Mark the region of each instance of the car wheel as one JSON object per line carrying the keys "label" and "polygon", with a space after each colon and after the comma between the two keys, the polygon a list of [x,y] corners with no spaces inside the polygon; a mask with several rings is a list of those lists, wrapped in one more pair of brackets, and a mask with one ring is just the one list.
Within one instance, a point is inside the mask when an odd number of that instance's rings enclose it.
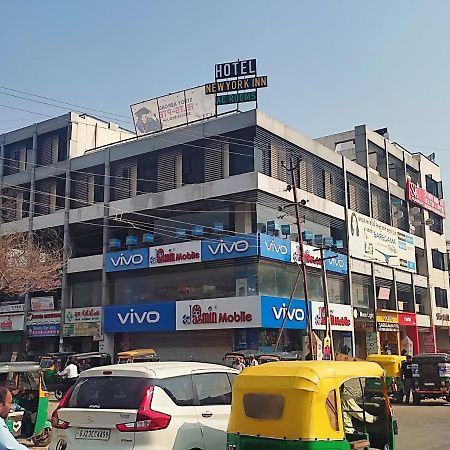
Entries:
{"label": "car wheel", "polygon": [[35,447],[46,447],[50,444],[52,431],[50,428],[45,428],[41,433],[32,437],[32,441]]}

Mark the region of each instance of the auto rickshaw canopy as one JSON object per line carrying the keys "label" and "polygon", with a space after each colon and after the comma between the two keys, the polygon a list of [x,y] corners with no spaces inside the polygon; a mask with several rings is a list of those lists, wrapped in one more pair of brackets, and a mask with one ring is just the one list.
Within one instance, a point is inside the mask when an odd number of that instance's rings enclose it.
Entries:
{"label": "auto rickshaw canopy", "polygon": [[[237,377],[233,387],[232,408],[228,428],[228,433],[238,433],[243,435],[292,440],[340,440],[345,439],[341,409],[341,404],[339,388],[346,381],[357,378],[383,378],[384,371],[378,364],[365,361],[348,362],[336,361],[280,361],[247,368]],[[251,411],[259,400],[262,412],[262,417],[255,417]],[[272,404],[275,411],[274,415],[268,418]]]}
{"label": "auto rickshaw canopy", "polygon": [[142,357],[150,355],[155,355],[158,353],[153,349],[133,349],[135,350],[130,350],[117,353],[117,357],[122,358],[129,358]]}
{"label": "auto rickshaw canopy", "polygon": [[399,377],[401,374],[401,369],[402,363],[406,360],[406,356],[394,355],[388,355],[372,354],[367,357],[367,361],[378,363],[386,372],[386,376],[391,377]]}
{"label": "auto rickshaw canopy", "polygon": [[0,373],[31,373],[43,371],[40,365],[35,362],[6,362],[4,363],[0,363]]}

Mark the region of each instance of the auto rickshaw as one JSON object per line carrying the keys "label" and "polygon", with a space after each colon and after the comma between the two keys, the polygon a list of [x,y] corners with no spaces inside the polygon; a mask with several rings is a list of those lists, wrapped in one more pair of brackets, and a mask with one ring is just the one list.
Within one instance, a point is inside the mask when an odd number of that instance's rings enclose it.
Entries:
{"label": "auto rickshaw", "polygon": [[253,357],[257,360],[259,360],[259,355],[256,351],[248,350],[243,350],[241,351],[229,352],[225,354],[223,358],[224,364],[230,367],[232,367],[234,362],[237,358],[241,358],[244,359],[246,367],[247,366],[249,366]]}
{"label": "auto rickshaw", "polygon": [[258,358],[258,363],[262,364],[270,362],[283,361],[294,361],[301,360],[301,356],[300,353],[296,352],[273,352],[275,353],[260,354]]}
{"label": "auto rickshaw", "polygon": [[360,449],[368,450],[372,448],[395,450],[395,438],[397,427],[386,390],[372,402],[365,402],[364,390],[366,378],[378,378],[383,381],[384,371],[378,364],[364,361],[358,362],[324,361],[283,361],[248,368],[237,377],[233,385],[232,406],[228,427],[227,450],[280,450],[311,450],[318,449],[341,450]]}
{"label": "auto rickshaw", "polygon": [[[372,354],[367,357],[367,361],[378,363],[385,371],[385,380],[388,393],[390,397],[400,403],[403,401],[404,392],[403,389],[403,383],[401,373],[402,363],[406,360],[406,356],[394,355],[388,355]],[[376,378],[367,380],[366,389],[367,398],[380,393],[383,390],[379,379]]]}
{"label": "auto rickshaw", "polygon": [[40,447],[45,447],[50,443],[52,427],[48,418],[49,394],[46,389],[43,372],[40,366],[35,362],[9,362],[7,363],[0,363],[0,384],[10,389],[13,395],[13,403],[12,408],[6,420],[6,425],[16,439],[24,438],[32,440],[34,445]]}
{"label": "auto rickshaw", "polygon": [[78,367],[80,371],[87,370],[87,369],[106,365],[110,365],[112,361],[110,353],[98,352],[89,352],[87,353],[80,353],[74,354],[70,357]]}
{"label": "auto rickshaw", "polygon": [[48,353],[43,355],[39,357],[39,365],[43,370],[45,383],[48,389],[53,390],[53,386],[59,381],[56,374],[63,369],[66,365],[68,358],[75,353],[73,352],[60,352],[56,353]]}
{"label": "auto rickshaw", "polygon": [[413,391],[413,400],[414,404],[419,405],[421,400],[427,398],[435,399],[438,398],[443,398],[450,402],[450,355],[443,353],[437,353],[435,354],[423,354],[414,356],[412,360],[414,382]]}
{"label": "auto rickshaw", "polygon": [[137,362],[159,362],[160,360],[159,356],[154,349],[137,349],[133,350],[125,351],[117,353],[117,363],[119,364]]}

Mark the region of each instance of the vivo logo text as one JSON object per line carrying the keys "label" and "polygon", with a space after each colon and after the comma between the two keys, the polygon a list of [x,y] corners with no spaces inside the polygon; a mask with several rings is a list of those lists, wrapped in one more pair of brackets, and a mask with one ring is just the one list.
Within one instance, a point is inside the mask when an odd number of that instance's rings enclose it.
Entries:
{"label": "vivo logo text", "polygon": [[240,241],[228,242],[221,241],[215,245],[213,244],[208,244],[208,248],[210,252],[214,255],[221,254],[230,254],[234,252],[246,252],[249,248],[249,243],[245,240],[238,240]]}
{"label": "vivo logo text", "polygon": [[283,303],[281,307],[272,307],[272,311],[275,318],[277,320],[283,319],[287,317],[288,320],[303,321],[305,317],[305,313],[303,309],[299,308],[295,308],[289,311],[285,303]]}
{"label": "vivo logo text", "polygon": [[131,307],[130,311],[123,315],[121,313],[117,313],[117,316],[121,324],[124,325],[127,323],[132,324],[141,324],[145,322],[151,324],[159,322],[160,318],[160,313],[157,311],[147,311],[140,313],[135,312],[135,310]]}
{"label": "vivo logo text", "polygon": [[265,244],[266,250],[272,252],[280,254],[285,255],[288,253],[288,249],[286,245],[281,245],[283,244],[278,245],[273,241],[271,242],[265,242]]}
{"label": "vivo logo text", "polygon": [[141,254],[137,254],[131,255],[127,257],[122,253],[117,258],[111,257],[111,262],[115,268],[116,267],[124,266],[137,265],[143,263],[144,260],[142,255]]}

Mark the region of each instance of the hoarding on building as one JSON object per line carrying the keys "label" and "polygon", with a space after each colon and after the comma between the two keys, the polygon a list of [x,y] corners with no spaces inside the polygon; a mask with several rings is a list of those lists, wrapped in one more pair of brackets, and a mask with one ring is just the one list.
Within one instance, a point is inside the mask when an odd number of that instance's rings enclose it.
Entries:
{"label": "hoarding on building", "polygon": [[79,323],[96,322],[101,322],[102,318],[102,307],[86,307],[84,308],[70,308],[65,310],[64,315],[64,323],[69,324]]}
{"label": "hoarding on building", "polygon": [[152,247],[149,250],[149,267],[169,266],[182,264],[193,263],[202,261],[202,246],[200,241],[194,240],[196,241],[183,242],[160,246]]}
{"label": "hoarding on building", "polygon": [[348,230],[349,234],[349,253],[352,257],[365,260],[371,262],[375,262],[413,272],[417,271],[416,270],[414,236],[377,220],[356,212],[349,210]]}
{"label": "hoarding on building", "polygon": [[256,256],[258,255],[258,241],[256,235],[240,235],[238,236],[225,236],[215,240],[206,240],[202,241],[202,261],[208,261],[232,259],[245,257]]}
{"label": "hoarding on building", "polygon": [[259,296],[250,296],[246,297],[241,297],[210,299],[190,301],[176,301],[176,330],[182,330],[223,329],[228,328],[253,328],[261,326],[261,313]]}
{"label": "hoarding on building", "polygon": [[27,325],[31,325],[54,324],[60,324],[61,320],[61,311],[57,311],[35,312],[29,312],[27,315]]}
{"label": "hoarding on building", "polygon": [[8,314],[0,314],[0,332],[15,331],[24,331],[25,316],[22,312],[22,314],[6,313]]}
{"label": "hoarding on building", "polygon": [[289,305],[289,298],[284,298],[268,296],[261,296],[261,326],[264,328],[280,328],[284,324],[284,328],[289,329],[306,329],[307,320],[306,319],[306,304],[305,300],[299,299],[293,299]]}
{"label": "hoarding on building", "polygon": [[[330,303],[329,308],[331,327],[332,331],[353,331],[353,318],[352,307],[349,305],[336,304]],[[317,302],[313,301],[311,304],[312,328],[318,330],[326,330],[326,320],[324,302]]]}
{"label": "hoarding on building", "polygon": [[49,296],[45,297],[32,297],[31,300],[31,307],[32,311],[38,311],[53,310],[54,308],[54,301],[53,297]]}
{"label": "hoarding on building", "polygon": [[259,236],[260,242],[260,256],[268,258],[278,260],[285,262],[291,262],[291,242],[277,237],[264,234],[261,233]]}
{"label": "hoarding on building", "polygon": [[133,305],[107,306],[104,310],[104,333],[127,332],[169,331],[175,331],[175,302],[168,302],[166,303],[143,304]]}
{"label": "hoarding on building", "polygon": [[402,326],[416,326],[416,314],[412,313],[398,313],[398,317],[399,325]]}
{"label": "hoarding on building", "polygon": [[81,323],[67,323],[63,324],[62,335],[66,337],[99,336],[101,335],[101,322],[83,322]]}
{"label": "hoarding on building", "polygon": [[200,86],[138,103],[130,106],[136,130],[137,135],[147,134],[172,128],[215,116],[216,109],[214,96],[206,95],[204,86]]}
{"label": "hoarding on building", "polygon": [[115,252],[110,252],[105,255],[105,268],[106,272],[111,272],[131,270],[147,268],[149,267],[149,252],[148,248],[140,248],[138,249],[126,250]]}
{"label": "hoarding on building", "polygon": [[[347,274],[348,270],[347,256],[340,254],[333,250],[329,249],[324,249],[323,254],[326,270],[343,274]],[[321,253],[319,248],[308,244],[303,244],[304,261],[307,266],[321,269],[323,262],[321,259]],[[300,244],[297,242],[291,241],[291,262],[299,263],[300,259]]]}
{"label": "hoarding on building", "polygon": [[407,192],[407,200],[422,207],[423,208],[443,218],[446,218],[446,209],[444,200],[438,198],[417,185],[410,180],[408,180],[407,183],[406,194]]}

